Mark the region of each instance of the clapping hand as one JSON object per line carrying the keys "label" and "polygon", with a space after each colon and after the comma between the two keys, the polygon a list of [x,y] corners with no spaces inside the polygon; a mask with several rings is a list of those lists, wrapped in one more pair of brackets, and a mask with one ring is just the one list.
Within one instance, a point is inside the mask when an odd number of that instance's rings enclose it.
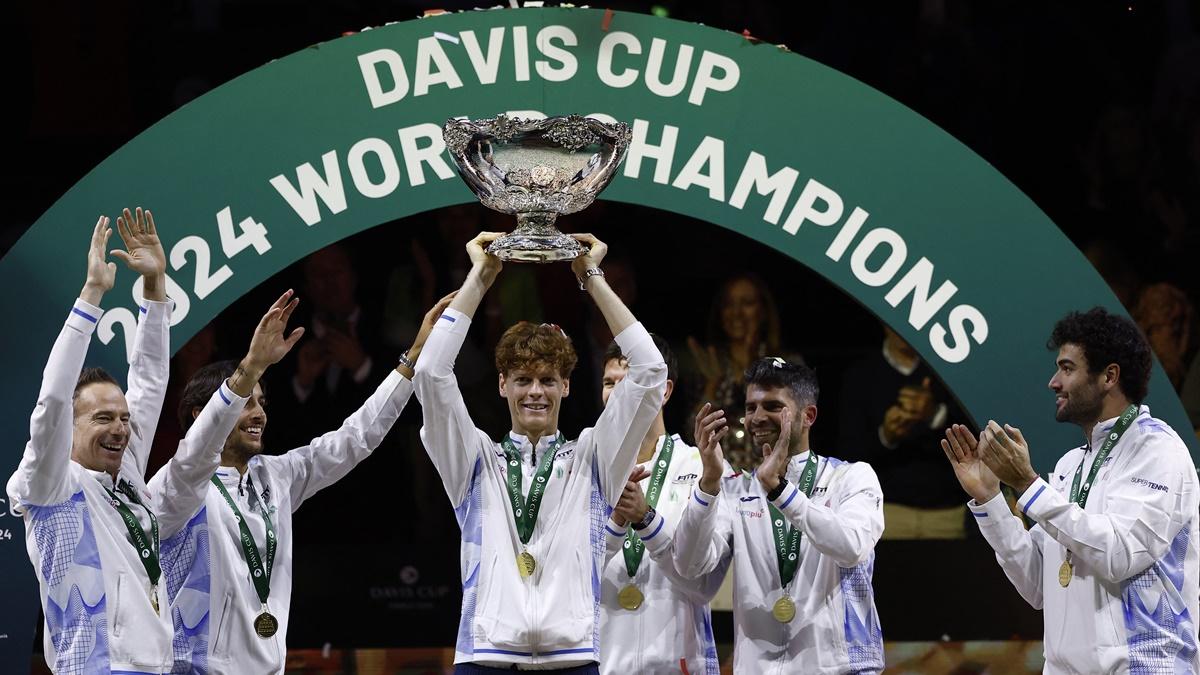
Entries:
{"label": "clapping hand", "polygon": [[781,412],[780,430],[778,438],[773,445],[764,443],[762,447],[763,460],[755,473],[764,490],[768,493],[772,492],[784,478],[789,459],[789,446],[793,414],[792,409],[785,407]]}
{"label": "clapping hand", "polygon": [[719,409],[714,410],[711,403],[705,403],[696,417],[694,436],[702,459],[703,473],[699,483],[700,490],[708,494],[718,494],[720,487],[720,479],[725,469],[724,455],[720,442],[729,431],[724,411]]}

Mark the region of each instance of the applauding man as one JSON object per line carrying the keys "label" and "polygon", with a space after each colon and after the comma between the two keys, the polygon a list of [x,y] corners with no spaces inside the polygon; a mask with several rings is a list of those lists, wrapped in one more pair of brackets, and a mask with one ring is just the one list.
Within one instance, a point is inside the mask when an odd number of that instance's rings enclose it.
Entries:
{"label": "applauding man", "polygon": [[[671,537],[703,467],[698,449],[686,444],[678,434],[668,434],[661,409],[642,442],[635,468],[605,528],[610,558],[605,568],[601,591],[601,673],[608,675],[647,674],[676,675],[682,668],[698,675],[717,675],[719,668],[708,603],[718,589],[725,572],[724,566],[697,580],[683,578],[675,570],[670,551]],[[629,366],[616,343],[611,343],[604,356],[602,399],[607,405],[613,391],[628,373]],[[666,362],[668,374],[663,406],[669,400],[678,380],[676,359],[665,339],[653,335],[654,342]]]}
{"label": "applauding man", "polygon": [[599,623],[599,580],[604,562],[603,528],[609,505],[617,503],[645,437],[661,406],[667,369],[650,336],[607,284],[599,267],[607,247],[590,235],[575,235],[589,250],[571,264],[578,281],[595,301],[628,362],[628,373],[613,390],[598,422],[574,441],[566,440],[558,427],[560,405],[569,393],[569,377],[577,359],[570,341],[557,325],[518,323],[505,332],[495,350],[500,394],[508,403],[512,427],[498,443],[473,424],[455,380],[453,363],[481,299],[500,271],[501,262],[483,249],[497,234],[485,232],[467,244],[472,268],[460,292],[439,320],[417,365],[416,388],[424,412],[423,443],[442,478],[462,530],[461,567],[464,597],[455,655],[456,673],[483,673],[534,668],[548,672],[596,673],[600,654]]}
{"label": "applauding man", "polygon": [[725,467],[720,441],[728,431],[724,411],[713,411],[706,403],[696,420],[696,438],[705,468],[674,536],[674,559],[679,573],[694,578],[734,562],[735,673],[811,673],[815,674],[876,673],[883,671],[883,645],[871,584],[875,545],[883,532],[882,494],[874,471],[865,463],[849,463],[816,454],[809,447],[810,430],[817,418],[818,382],[812,369],[776,358],[763,358],[752,363],[745,373],[746,393],[745,426],[765,456],[755,475],[741,474],[721,478]]}
{"label": "applauding man", "polygon": [[[967,504],[1010,581],[1031,606],[1044,610],[1046,673],[1200,672],[1196,624],[1200,602],[1200,538],[1196,468],[1183,442],[1166,423],[1151,416],[1145,404],[1152,361],[1146,338],[1130,320],[1098,308],[1069,314],[1055,325],[1048,345],[1057,351],[1056,370],[1048,385],[1055,395],[1057,421],[1079,425],[1086,444],[1065,453],[1046,481],[1031,466],[1028,446],[1019,429],[990,421],[977,439],[961,424],[948,429],[942,446],[963,488],[973,499]],[[1012,514],[1000,491],[1001,481],[1016,490],[1021,513],[1035,523],[1030,531]]]}

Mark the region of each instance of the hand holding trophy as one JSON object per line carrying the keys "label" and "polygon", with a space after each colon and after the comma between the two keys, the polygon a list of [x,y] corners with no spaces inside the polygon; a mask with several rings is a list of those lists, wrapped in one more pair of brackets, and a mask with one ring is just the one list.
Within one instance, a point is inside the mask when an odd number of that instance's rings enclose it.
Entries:
{"label": "hand holding trophy", "polygon": [[495,210],[517,216],[518,226],[514,231],[495,240],[488,247],[486,251],[502,260],[543,263],[577,258],[587,252],[578,240],[557,230],[554,225],[558,215],[577,212],[589,206],[612,179],[629,146],[631,135],[628,125],[621,123],[610,124],[577,115],[525,120],[500,115],[495,118],[471,121],[451,119],[444,124],[443,137],[463,179],[484,205]]}

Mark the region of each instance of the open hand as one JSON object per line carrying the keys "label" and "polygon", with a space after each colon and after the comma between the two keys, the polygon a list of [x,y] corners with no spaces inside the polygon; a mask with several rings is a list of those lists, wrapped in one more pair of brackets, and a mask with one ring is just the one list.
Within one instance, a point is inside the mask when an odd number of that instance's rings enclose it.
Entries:
{"label": "open hand", "polygon": [[781,424],[779,436],[773,445],[764,443],[762,447],[763,460],[755,473],[764,490],[769,493],[775,489],[783,478],[790,458],[789,449],[792,422],[794,414],[791,408],[785,407],[781,413]]}
{"label": "open hand", "polygon": [[146,277],[155,277],[165,274],[167,261],[151,212],[137,207],[133,214],[127,207],[117,219],[117,231],[125,246],[125,250],[115,249],[111,251],[111,255],[122,260],[130,269]]}
{"label": "open hand", "polygon": [[[115,283],[116,265],[106,259],[106,246],[112,231],[108,226],[110,221],[107,216],[100,216],[94,227],[89,247],[85,288],[91,288],[100,295],[112,289]],[[98,304],[99,300],[98,295],[95,302],[85,299],[93,304]]]}
{"label": "open hand", "polygon": [[694,437],[702,459],[703,471],[699,484],[700,489],[707,494],[717,494],[720,488],[720,479],[724,471],[725,463],[723,451],[720,442],[729,431],[724,411],[719,409],[714,410],[711,403],[705,403],[696,417],[694,432]]}
{"label": "open hand", "polygon": [[960,485],[980,505],[992,499],[1000,490],[1000,481],[982,460],[979,449],[983,441],[982,433],[977,440],[965,425],[955,424],[945,430],[945,438],[939,443],[950,462]]}
{"label": "open hand", "polygon": [[292,348],[304,333],[304,327],[297,327],[288,337],[284,335],[288,321],[300,300],[293,297],[293,291],[289,289],[275,302],[261,320],[254,332],[245,362],[260,373],[269,366],[281,360]]}

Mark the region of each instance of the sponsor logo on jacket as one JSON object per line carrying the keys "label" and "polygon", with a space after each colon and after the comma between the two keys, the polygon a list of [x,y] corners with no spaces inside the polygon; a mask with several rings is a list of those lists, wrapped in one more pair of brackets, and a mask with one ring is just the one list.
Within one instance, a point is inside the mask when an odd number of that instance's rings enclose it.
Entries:
{"label": "sponsor logo on jacket", "polygon": [[1144,486],[1156,490],[1164,492],[1169,492],[1168,487],[1164,485],[1150,481],[1146,479],[1138,477],[1132,477],[1131,482],[1135,484]]}

